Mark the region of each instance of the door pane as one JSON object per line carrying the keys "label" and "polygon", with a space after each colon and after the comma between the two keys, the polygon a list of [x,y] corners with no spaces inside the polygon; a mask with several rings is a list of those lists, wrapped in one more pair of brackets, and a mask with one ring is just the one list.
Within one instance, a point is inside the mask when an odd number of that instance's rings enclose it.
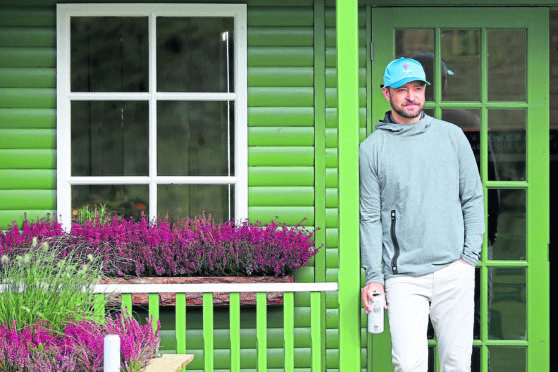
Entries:
{"label": "door pane", "polygon": [[460,127],[463,131],[469,142],[477,160],[477,165],[480,166],[480,110],[476,109],[444,109],[442,112],[442,120],[452,123]]}
{"label": "door pane", "polygon": [[[526,260],[526,190],[492,189],[493,192],[488,194],[489,216],[487,230],[489,241],[489,259],[500,260]],[[495,205],[492,209],[495,214],[492,219],[490,205]],[[498,198],[498,200],[492,200],[492,198]]]}
{"label": "door pane", "polygon": [[228,102],[217,102],[211,101],[203,102],[159,101],[157,105],[158,126],[157,131],[158,175],[165,176],[228,176],[234,174],[233,149],[234,140],[232,104]]}
{"label": "door pane", "polygon": [[522,347],[506,347],[488,346],[489,360],[489,367],[488,371],[495,372],[523,372],[527,371],[527,349]]}
{"label": "door pane", "polygon": [[442,50],[442,99],[448,101],[480,101],[480,30],[441,30]]}
{"label": "door pane", "polygon": [[526,180],[526,110],[488,110],[488,139],[494,152],[494,156],[496,163],[496,172],[490,180],[513,181],[522,181]]}
{"label": "door pane", "polygon": [[148,88],[148,26],[147,17],[71,17],[71,90],[75,92],[146,92]]}
{"label": "door pane", "polygon": [[523,268],[502,268],[488,268],[488,279],[489,301],[488,308],[489,322],[488,333],[489,339],[498,340],[524,340],[526,336],[526,270]]}
{"label": "door pane", "polygon": [[494,30],[487,30],[488,66],[488,100],[493,101],[526,101],[526,30]]}
{"label": "door pane", "polygon": [[[434,79],[432,76],[432,69],[428,69],[429,63],[432,59],[432,54],[434,51],[434,29],[400,29],[395,31],[395,48],[396,58],[404,57],[409,58],[414,58],[420,62],[424,67],[427,79],[432,84],[434,84]],[[428,102],[433,100],[433,85],[427,87],[425,97]]]}
{"label": "door pane", "polygon": [[148,102],[128,101],[74,101],[71,105],[71,141],[72,163],[71,168],[72,176],[137,176],[148,175]]}
{"label": "door pane", "polygon": [[89,206],[92,210],[96,205],[105,204],[110,213],[127,217],[133,217],[137,219],[143,215],[148,215],[149,202],[148,191],[148,185],[76,185],[72,187],[72,214],[77,213],[77,210],[85,206]]}
{"label": "door pane", "polygon": [[168,215],[173,220],[186,217],[193,218],[200,214],[211,215],[213,220],[217,222],[221,222],[229,220],[234,216],[234,185],[158,185],[158,215],[163,216]]}
{"label": "door pane", "polygon": [[168,17],[157,17],[157,77],[158,91],[167,92],[234,92],[233,81],[234,62],[233,45],[234,18],[230,17],[182,17],[178,18]]}

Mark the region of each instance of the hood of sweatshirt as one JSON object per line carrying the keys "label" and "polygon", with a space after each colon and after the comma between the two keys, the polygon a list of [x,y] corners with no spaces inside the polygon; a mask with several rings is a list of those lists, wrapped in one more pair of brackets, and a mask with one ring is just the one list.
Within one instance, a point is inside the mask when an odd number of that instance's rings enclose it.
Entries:
{"label": "hood of sweatshirt", "polygon": [[384,130],[392,133],[396,135],[407,136],[412,136],[422,134],[428,130],[432,123],[432,118],[426,114],[422,113],[422,117],[419,121],[409,124],[402,124],[395,122],[392,118],[391,113],[389,110],[385,115],[384,119],[379,121],[376,125],[376,130]]}

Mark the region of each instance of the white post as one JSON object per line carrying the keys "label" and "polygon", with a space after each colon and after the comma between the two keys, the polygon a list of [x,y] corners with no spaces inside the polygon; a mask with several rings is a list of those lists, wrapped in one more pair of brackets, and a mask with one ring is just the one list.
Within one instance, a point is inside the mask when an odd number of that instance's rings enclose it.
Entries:
{"label": "white post", "polygon": [[104,338],[104,356],[103,360],[104,364],[103,372],[120,372],[120,337],[117,335],[106,335]]}

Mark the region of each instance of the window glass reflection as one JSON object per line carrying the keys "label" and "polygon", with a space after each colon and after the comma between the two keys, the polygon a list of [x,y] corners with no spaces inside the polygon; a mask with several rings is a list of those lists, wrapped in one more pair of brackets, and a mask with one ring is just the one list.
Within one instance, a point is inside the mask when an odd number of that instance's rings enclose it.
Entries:
{"label": "window glass reflection", "polygon": [[441,30],[442,46],[442,99],[445,101],[480,101],[480,30]]}
{"label": "window glass reflection", "polygon": [[499,267],[499,268],[488,268],[489,297],[488,310],[488,335],[489,339],[498,340],[524,340],[526,336],[526,270],[523,268],[511,268]]}
{"label": "window glass reflection", "polygon": [[234,174],[234,164],[233,160],[234,148],[234,140],[232,104],[228,102],[213,101],[199,102],[167,101],[159,101],[157,108],[158,124],[157,129],[158,175],[167,176],[228,176]]}
{"label": "window glass reflection", "polygon": [[[488,194],[489,212],[489,222],[487,228],[487,232],[489,239],[489,259],[500,260],[526,260],[526,190],[500,189],[493,189],[494,194]],[[491,211],[490,205],[494,203],[491,199],[493,195],[499,197],[499,206]],[[491,220],[490,213],[498,213],[497,217]]]}
{"label": "window glass reflection", "polygon": [[[419,59],[420,54],[421,55],[427,56],[426,61],[430,55],[431,57],[434,50],[434,29],[409,29],[403,30],[396,30],[395,37],[395,46],[396,58],[404,57],[417,59],[425,68],[427,79],[431,84],[434,84],[434,79],[427,69],[424,63],[424,60]],[[433,99],[433,85],[426,88],[426,101],[432,101]]]}
{"label": "window glass reflection", "polygon": [[229,220],[234,217],[234,186],[230,185],[158,185],[158,215],[163,216],[168,215],[171,220],[187,217],[193,218],[202,213],[207,216],[211,215],[212,219],[217,222],[221,222]]}
{"label": "window glass reflection", "polygon": [[526,30],[498,30],[495,29],[487,31],[488,69],[488,99],[491,101],[526,101],[526,95]]}
{"label": "window glass reflection", "polygon": [[158,91],[167,92],[234,92],[233,82],[234,72],[234,47],[233,43],[234,19],[230,17],[157,17],[157,77]]}
{"label": "window glass reflection", "polygon": [[72,163],[71,168],[72,176],[135,176],[148,175],[148,102],[126,101],[74,101],[71,105],[71,141]]}
{"label": "window glass reflection", "polygon": [[512,347],[492,346],[488,346],[489,363],[488,361],[489,368],[488,371],[524,372],[527,372],[527,349],[523,347]]}
{"label": "window glass reflection", "polygon": [[148,26],[147,17],[71,17],[71,90],[77,92],[146,92],[148,88]]}
{"label": "window glass reflection", "polygon": [[494,157],[496,162],[497,174],[490,175],[490,180],[513,181],[521,181],[526,180],[526,110],[488,110],[488,139],[494,152]]}
{"label": "window glass reflection", "polygon": [[72,187],[72,214],[77,216],[77,211],[83,207],[88,206],[92,209],[99,205],[104,204],[110,214],[128,217],[133,217],[137,219],[144,215],[148,215],[149,202],[148,191],[148,185],[76,185]]}

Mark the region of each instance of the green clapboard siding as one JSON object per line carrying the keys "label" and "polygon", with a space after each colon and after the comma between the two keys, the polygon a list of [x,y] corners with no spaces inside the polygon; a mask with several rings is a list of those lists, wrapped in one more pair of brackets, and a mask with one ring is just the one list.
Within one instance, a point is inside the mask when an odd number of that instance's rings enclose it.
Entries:
{"label": "green clapboard siding", "polygon": [[0,88],[55,88],[56,84],[56,68],[0,68]]}
{"label": "green clapboard siding", "polygon": [[54,108],[50,109],[45,109],[29,108],[25,109],[17,108],[0,108],[0,129],[24,129],[39,128],[44,129],[49,128],[56,129],[56,111]]}
{"label": "green clapboard siding", "polygon": [[55,214],[56,202],[56,15],[55,7],[51,2],[45,6],[22,6],[22,2],[14,1],[4,1],[0,7],[0,229],[14,221],[21,223],[26,216],[31,219],[45,217],[48,213]]}
{"label": "green clapboard siding", "polygon": [[[337,281],[339,258],[338,240],[337,83],[335,40],[335,11],[327,7],[323,18],[314,8],[323,7],[324,2],[307,0],[282,2],[268,6],[258,6],[262,1],[248,0],[248,152],[249,219],[264,221],[277,218],[282,222],[312,226],[315,222],[315,199],[319,192],[324,200],[325,216],[321,216],[324,226],[325,258],[320,269],[320,278]],[[0,228],[14,221],[21,223],[25,214],[30,218],[43,217],[48,213],[56,213],[56,1],[51,0],[22,4],[16,0],[8,0],[0,4]],[[295,294],[294,363],[296,371],[310,371],[312,356],[310,298],[309,294]],[[324,335],[325,344],[323,367],[333,371],[339,368],[339,341],[337,295],[328,293],[324,299],[326,307]],[[240,357],[242,370],[257,370],[256,309],[242,307]],[[267,371],[283,370],[282,312],[270,307],[267,311]],[[215,347],[213,365],[216,370],[228,368],[230,361],[228,322],[228,312],[223,309],[215,309],[212,341]],[[197,355],[188,371],[200,371],[204,369],[202,318],[201,308],[187,310],[187,333],[186,350]],[[366,67],[367,63],[365,31],[361,28],[360,83],[361,127],[366,128]],[[176,352],[174,321],[161,309],[163,352]],[[296,281],[313,281],[317,275],[312,265],[297,272]],[[326,165],[320,183],[316,183],[316,157]],[[315,75],[316,58],[320,58],[318,64],[324,65],[323,76]],[[326,41],[317,54],[314,43],[316,39]],[[316,98],[323,95],[323,104],[316,113]],[[320,133],[316,133],[315,117],[321,117]],[[326,147],[315,147],[318,134]],[[316,35],[314,30],[321,30],[324,35]]]}

